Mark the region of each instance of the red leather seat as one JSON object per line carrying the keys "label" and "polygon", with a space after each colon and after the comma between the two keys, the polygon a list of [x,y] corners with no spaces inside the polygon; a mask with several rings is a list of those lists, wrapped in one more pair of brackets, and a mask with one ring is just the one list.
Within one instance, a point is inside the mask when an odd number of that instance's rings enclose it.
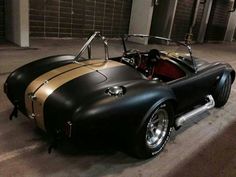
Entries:
{"label": "red leather seat", "polygon": [[153,75],[159,76],[163,76],[167,78],[169,78],[169,80],[174,80],[182,77],[186,75],[185,74],[179,67],[167,60],[163,60],[161,59],[160,61],[159,59],[154,67],[154,70]]}

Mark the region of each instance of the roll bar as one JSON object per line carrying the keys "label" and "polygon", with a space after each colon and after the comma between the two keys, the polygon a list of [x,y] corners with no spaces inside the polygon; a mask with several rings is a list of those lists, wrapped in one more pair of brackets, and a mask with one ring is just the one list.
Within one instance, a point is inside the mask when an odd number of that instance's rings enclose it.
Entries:
{"label": "roll bar", "polygon": [[91,44],[93,40],[97,37],[98,37],[102,40],[104,44],[105,54],[105,60],[108,60],[109,58],[108,48],[108,44],[107,40],[104,36],[103,37],[99,31],[94,32],[92,35],[91,35],[83,46],[80,50],[78,54],[75,56],[74,60],[77,61],[79,60],[86,49],[88,50],[88,58],[91,59]]}

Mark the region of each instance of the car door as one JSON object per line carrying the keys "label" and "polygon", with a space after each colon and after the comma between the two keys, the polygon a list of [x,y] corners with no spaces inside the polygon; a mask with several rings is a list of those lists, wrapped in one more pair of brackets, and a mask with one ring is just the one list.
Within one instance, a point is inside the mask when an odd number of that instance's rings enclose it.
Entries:
{"label": "car door", "polygon": [[192,73],[178,80],[173,81],[169,83],[169,85],[173,91],[176,96],[177,102],[177,109],[176,107],[177,112],[181,112],[196,105],[202,100],[209,94],[212,94],[213,88],[215,84],[216,86],[216,82],[222,72],[212,67],[213,68],[207,68],[203,70],[196,73]]}

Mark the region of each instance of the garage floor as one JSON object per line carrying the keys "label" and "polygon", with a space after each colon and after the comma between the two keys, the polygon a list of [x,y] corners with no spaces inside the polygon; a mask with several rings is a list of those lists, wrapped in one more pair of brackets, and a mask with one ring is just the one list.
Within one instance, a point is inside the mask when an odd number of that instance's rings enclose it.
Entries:
{"label": "garage floor", "polygon": [[[24,49],[11,45],[0,46],[0,151],[0,176],[8,177],[12,176],[37,177],[47,176],[52,177],[76,176],[83,177],[121,176],[126,177],[184,177],[236,177],[236,135],[236,84],[233,85],[229,101],[225,107],[221,109],[214,109],[197,117],[185,125],[178,131],[173,133],[169,142],[164,150],[159,156],[149,160],[144,161],[140,161],[129,156],[121,151],[107,148],[100,150],[87,151],[83,149],[78,149],[70,144],[63,145],[49,155],[47,152],[48,144],[47,138],[36,129],[33,122],[29,121],[27,118],[20,114],[18,118],[11,121],[8,119],[13,107],[8,101],[3,92],[2,86],[9,73],[18,67],[29,62],[45,56],[67,53],[76,53],[82,45],[82,40],[45,40],[35,39],[31,41],[31,48]],[[236,43],[230,44],[215,44],[193,45],[193,50],[195,56],[204,58],[209,61],[222,61],[230,63],[236,69]],[[110,54],[114,56],[121,53],[120,41],[111,41]],[[101,53],[102,46],[99,42],[96,46],[95,53]],[[135,47],[135,44],[130,44]]]}

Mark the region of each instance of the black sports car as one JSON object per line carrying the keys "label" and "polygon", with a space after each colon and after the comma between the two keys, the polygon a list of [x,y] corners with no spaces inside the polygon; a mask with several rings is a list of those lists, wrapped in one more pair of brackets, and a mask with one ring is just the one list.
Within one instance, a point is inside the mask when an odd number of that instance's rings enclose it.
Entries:
{"label": "black sports car", "polygon": [[[71,55],[66,55],[52,56],[35,61],[19,68],[12,72],[7,79],[4,85],[4,89],[10,101],[14,104],[15,108],[10,117],[17,116],[17,110],[21,111],[25,116],[35,120],[38,127],[46,132],[55,136],[60,135],[80,141],[79,137],[86,136],[113,134],[122,134],[129,144],[133,152],[137,157],[146,158],[156,155],[163,149],[169,137],[173,127],[177,129],[187,120],[193,116],[203,112],[214,107],[221,107],[226,103],[229,97],[232,84],[235,78],[235,72],[229,64],[215,63],[211,63],[192,57],[191,49],[188,45],[165,38],[154,36],[141,35],[137,34],[133,35],[124,35],[122,38],[124,48],[124,52],[122,56],[114,58],[109,58],[108,52],[107,41],[99,32],[95,32],[88,40],[82,48],[77,56]],[[128,50],[126,44],[126,40],[131,37],[140,38],[151,38],[169,42],[174,42],[187,48],[189,55],[181,56],[156,49],[152,49],[147,51],[142,51],[134,49]],[[91,43],[95,37],[101,38],[104,43],[105,53],[105,59],[91,59]],[[83,56],[88,49],[87,59]]]}

